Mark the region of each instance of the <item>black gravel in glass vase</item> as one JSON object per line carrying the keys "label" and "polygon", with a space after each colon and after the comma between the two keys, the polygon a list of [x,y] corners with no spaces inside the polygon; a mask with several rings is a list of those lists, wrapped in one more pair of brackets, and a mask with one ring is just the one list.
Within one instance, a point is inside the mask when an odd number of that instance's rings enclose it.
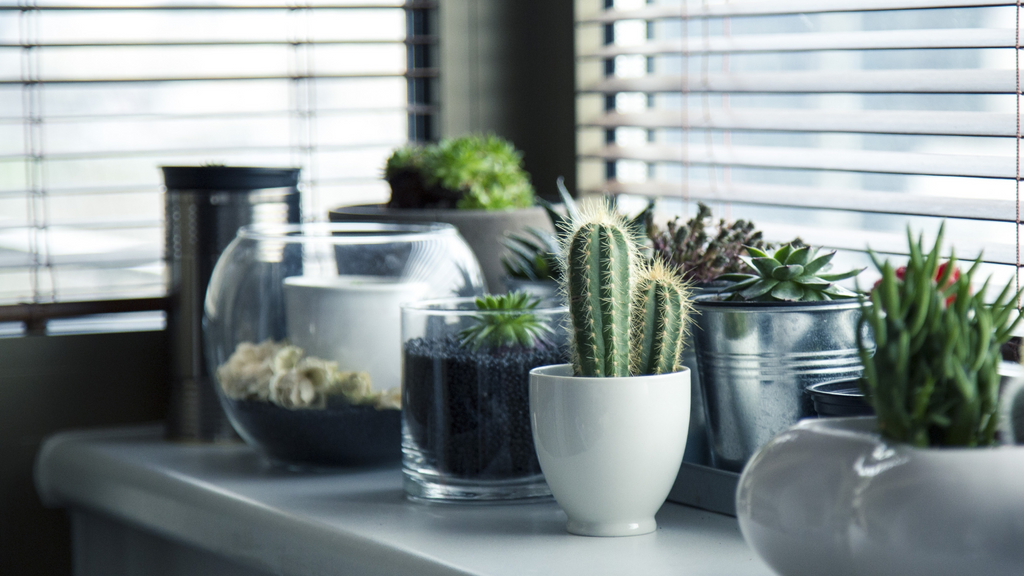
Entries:
{"label": "black gravel in glass vase", "polygon": [[[568,349],[558,328],[565,309],[556,306],[544,311],[504,313],[505,308],[478,311],[460,299],[456,310],[452,310],[404,310],[403,336],[409,336],[410,324],[419,326],[413,337],[404,339],[403,354],[403,457],[407,493],[413,498],[433,500],[500,500],[548,496],[533,442],[529,409],[529,371],[536,367],[567,362]],[[519,300],[503,300],[482,298],[476,306],[522,306],[536,300],[522,295]]]}
{"label": "black gravel in glass vase", "polygon": [[439,472],[466,479],[506,479],[540,474],[529,421],[528,375],[531,368],[566,362],[567,350],[548,344],[529,349],[518,347],[473,350],[461,345],[458,337],[449,336],[438,340],[415,339],[408,342],[404,350],[405,367],[403,404],[406,411],[406,430],[417,444],[436,457],[432,463]]}

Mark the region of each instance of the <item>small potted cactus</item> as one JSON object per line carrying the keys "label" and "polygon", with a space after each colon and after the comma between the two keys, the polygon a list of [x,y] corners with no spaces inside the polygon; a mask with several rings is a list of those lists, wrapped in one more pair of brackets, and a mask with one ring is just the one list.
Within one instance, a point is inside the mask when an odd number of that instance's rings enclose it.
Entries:
{"label": "small potted cactus", "polygon": [[543,301],[523,293],[429,301],[407,304],[402,311],[403,362],[402,371],[403,415],[403,468],[406,494],[416,501],[490,501],[547,498],[551,496],[538,464],[529,421],[528,398],[528,373],[532,368],[564,361],[568,355],[563,331],[565,308],[552,301]]}
{"label": "small potted cactus", "polygon": [[736,497],[740,528],[753,549],[780,574],[831,574],[840,566],[843,574],[898,575],[1020,574],[1024,561],[1024,522],[1024,447],[1000,445],[1002,404],[1013,404],[1014,386],[1000,393],[999,346],[1008,340],[1020,319],[1015,310],[1021,292],[1014,293],[1013,280],[993,299],[986,289],[989,280],[972,289],[980,258],[961,275],[954,259],[940,263],[941,229],[933,250],[926,253],[922,240],[910,237],[910,260],[899,269],[872,256],[883,278],[861,302],[863,335],[873,335],[876,351],[863,339],[859,354],[865,370],[861,385],[878,416],[803,421],[763,447],[744,470]]}
{"label": "small potted cactus", "polygon": [[746,247],[747,257],[740,258],[750,272],[726,273],[717,279],[733,283],[718,294],[697,297],[695,307],[698,312],[695,345],[706,409],[708,434],[713,466],[738,473],[756,449],[799,420],[814,415],[813,402],[804,389],[821,382],[859,379],[862,370],[857,350],[859,307],[855,293],[838,285],[838,281],[856,276],[861,270],[829,274],[835,252],[822,253],[815,248],[789,244],[772,251]]}
{"label": "small potted cactus", "polygon": [[687,335],[690,306],[689,288],[674,269],[659,261],[648,264],[640,260],[636,238],[624,219],[614,215],[606,205],[585,210],[575,218],[563,245],[563,290],[569,302],[571,364],[535,368],[530,375],[530,412],[538,458],[554,497],[567,513],[569,533],[594,536],[623,536],[647,533],[656,529],[654,515],[667,497],[681,463],[687,435],[690,395],[689,371],[678,362]]}

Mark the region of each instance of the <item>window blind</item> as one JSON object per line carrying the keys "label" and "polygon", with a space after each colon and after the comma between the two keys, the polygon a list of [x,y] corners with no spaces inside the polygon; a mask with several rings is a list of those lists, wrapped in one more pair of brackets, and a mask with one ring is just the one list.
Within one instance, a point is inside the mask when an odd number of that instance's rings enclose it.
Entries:
{"label": "window blind", "polygon": [[[583,192],[662,197],[667,209],[694,214],[696,201],[708,202],[719,216],[753,219],[772,241],[788,241],[799,235],[807,243],[840,249],[837,265],[867,265],[866,246],[884,254],[904,254],[907,225],[930,241],[945,220],[948,247],[954,244],[958,257],[973,259],[983,250],[986,271],[1002,284],[1013,278],[1020,265],[1019,164],[1020,109],[1019,4],[989,0],[692,0],[645,2],[641,0],[577,0],[577,91],[580,187]],[[871,267],[859,281],[869,286],[876,276]]]}
{"label": "window blind", "polygon": [[321,220],[332,206],[386,200],[388,193],[379,176],[390,149],[409,140],[432,139],[436,112],[434,2],[422,0],[306,0],[283,2],[275,0],[18,0],[0,0],[0,304],[61,302],[156,297],[164,294],[162,165],[301,166],[304,218]]}

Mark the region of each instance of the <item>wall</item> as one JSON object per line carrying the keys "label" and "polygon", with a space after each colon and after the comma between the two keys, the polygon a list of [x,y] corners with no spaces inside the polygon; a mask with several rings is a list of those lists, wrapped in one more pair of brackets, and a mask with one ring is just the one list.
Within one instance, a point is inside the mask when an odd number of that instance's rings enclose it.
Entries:
{"label": "wall", "polygon": [[103,427],[160,420],[165,413],[168,387],[166,380],[167,368],[166,343],[163,332],[63,336],[47,336],[0,339],[0,492],[0,574],[24,576],[70,574],[69,525],[65,511],[44,509],[35,492],[32,477],[34,459],[42,440],[55,431],[72,428]]}
{"label": "wall", "polygon": [[509,139],[524,152],[525,165],[539,194],[549,198],[556,198],[555,179],[563,175],[570,190],[575,190],[576,172],[574,70],[573,54],[574,44],[573,3],[565,0],[448,0],[440,4],[439,21],[441,136],[452,136],[471,131],[492,131]]}

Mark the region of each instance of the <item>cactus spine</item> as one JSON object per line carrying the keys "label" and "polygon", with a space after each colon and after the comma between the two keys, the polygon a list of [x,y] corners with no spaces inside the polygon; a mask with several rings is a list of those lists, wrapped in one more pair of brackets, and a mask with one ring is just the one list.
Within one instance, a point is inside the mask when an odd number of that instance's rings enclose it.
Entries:
{"label": "cactus spine", "polygon": [[606,204],[585,211],[572,222],[564,243],[564,264],[563,287],[568,299],[573,341],[572,362],[576,376],[621,376],[666,373],[680,370],[679,359],[689,319],[690,301],[687,286],[673,269],[659,262],[641,266],[637,243],[624,220],[614,214]]}
{"label": "cactus spine", "polygon": [[691,307],[691,302],[688,288],[677,273],[658,259],[641,269],[631,303],[633,322],[631,328],[631,374],[664,374],[681,370],[680,356],[684,347]]}
{"label": "cactus spine", "polygon": [[636,258],[635,243],[623,225],[606,208],[595,211],[578,224],[568,240],[566,283],[574,341],[573,352],[574,373],[581,376],[627,376],[629,372],[629,293],[631,272]]}

